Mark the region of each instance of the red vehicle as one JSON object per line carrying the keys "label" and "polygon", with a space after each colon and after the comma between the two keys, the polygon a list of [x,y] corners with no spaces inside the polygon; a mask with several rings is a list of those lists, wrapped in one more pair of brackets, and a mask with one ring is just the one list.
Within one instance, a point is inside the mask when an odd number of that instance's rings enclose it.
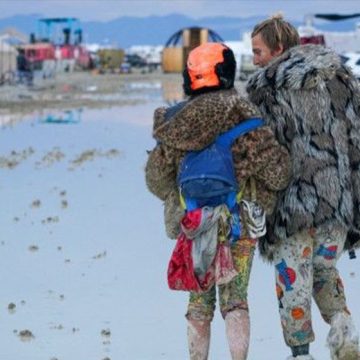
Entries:
{"label": "red vehicle", "polygon": [[[91,59],[90,54],[82,44],[82,31],[79,27],[79,20],[75,18],[45,18],[39,20],[39,25],[38,27],[40,31],[36,38],[32,34],[32,43],[22,47],[25,51],[25,55],[28,61],[34,65],[34,69],[39,70],[41,69],[51,73],[58,71],[72,71],[77,66],[83,69],[89,68],[91,64]],[[63,33],[63,38],[60,43],[55,41],[56,36],[61,32]],[[72,31],[75,25],[77,26],[76,30]]]}
{"label": "red vehicle", "polygon": [[53,45],[48,43],[36,43],[34,44],[29,44],[22,46],[22,50],[23,48],[25,52],[25,55],[29,61],[33,62],[38,62],[46,60],[55,59],[55,49]]}
{"label": "red vehicle", "polygon": [[325,40],[324,35],[320,34],[321,35],[300,36],[300,41],[301,45],[307,44],[324,45],[325,45]]}
{"label": "red vehicle", "polygon": [[55,61],[55,48],[52,44],[48,43],[34,43],[32,44],[26,44],[19,47],[24,50],[24,54],[26,58],[31,65],[32,70],[42,70],[42,64],[46,61]]}

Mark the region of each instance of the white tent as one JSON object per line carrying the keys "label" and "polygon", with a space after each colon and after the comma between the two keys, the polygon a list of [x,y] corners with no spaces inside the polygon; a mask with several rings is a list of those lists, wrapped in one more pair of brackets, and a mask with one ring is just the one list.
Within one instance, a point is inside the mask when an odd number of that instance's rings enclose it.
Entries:
{"label": "white tent", "polygon": [[0,37],[0,78],[2,78],[9,72],[15,72],[16,70],[16,60],[17,52],[15,48],[7,43],[4,37]]}

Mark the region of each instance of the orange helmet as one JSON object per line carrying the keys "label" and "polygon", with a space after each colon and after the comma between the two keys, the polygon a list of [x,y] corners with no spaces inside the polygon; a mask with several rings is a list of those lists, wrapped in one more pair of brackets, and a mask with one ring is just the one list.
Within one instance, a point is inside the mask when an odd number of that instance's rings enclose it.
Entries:
{"label": "orange helmet", "polygon": [[208,89],[231,88],[234,83],[236,64],[232,50],[223,44],[219,43],[206,43],[197,47],[190,52],[187,60],[187,64],[184,71],[184,90],[187,95],[190,95],[203,92]]}

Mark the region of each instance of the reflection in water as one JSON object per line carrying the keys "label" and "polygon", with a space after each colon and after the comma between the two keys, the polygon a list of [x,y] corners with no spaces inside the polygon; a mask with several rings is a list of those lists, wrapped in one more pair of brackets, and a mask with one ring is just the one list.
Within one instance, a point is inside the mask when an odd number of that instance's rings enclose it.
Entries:
{"label": "reflection in water", "polygon": [[129,97],[132,93],[135,97],[152,100],[156,99],[164,101],[169,105],[174,105],[180,102],[184,99],[184,95],[182,85],[182,79],[181,75],[174,76],[173,74],[163,76],[157,81],[151,81],[131,82],[127,84],[125,88],[127,92],[125,96]]}
{"label": "reflection in water", "polygon": [[15,113],[16,114],[0,114],[0,128],[4,128],[8,127],[13,126],[19,121],[23,119],[24,115]]}
{"label": "reflection in water", "polygon": [[167,79],[164,79],[162,83],[163,97],[163,101],[164,99],[169,106],[170,106],[174,105],[183,100],[184,100],[184,94],[182,86],[182,77],[181,79],[180,75],[178,80],[172,79],[172,81]]}
{"label": "reflection in water", "polygon": [[49,113],[44,116],[41,116],[39,120],[41,123],[62,124],[69,124],[76,123],[80,122],[83,109],[81,108],[79,109],[75,109],[63,111],[58,111]]}
{"label": "reflection in water", "polygon": [[154,82],[145,81],[141,82],[131,82],[126,85],[125,88],[129,90],[156,90],[161,88],[161,83],[158,81]]}

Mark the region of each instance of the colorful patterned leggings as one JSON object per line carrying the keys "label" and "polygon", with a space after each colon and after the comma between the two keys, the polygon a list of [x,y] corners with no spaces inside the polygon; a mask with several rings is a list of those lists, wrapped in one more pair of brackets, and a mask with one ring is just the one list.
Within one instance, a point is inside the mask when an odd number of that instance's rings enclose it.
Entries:
{"label": "colorful patterned leggings", "polygon": [[287,239],[277,250],[274,254],[276,282],[276,289],[281,320],[285,341],[288,346],[296,346],[309,343],[315,340],[311,320],[311,303],[313,295],[322,316],[326,322],[330,322],[332,316],[337,312],[347,310],[343,284],[336,268],[336,263],[342,252],[347,233],[341,226],[327,225],[316,229],[312,229],[301,232]]}
{"label": "colorful patterned leggings", "polygon": [[[239,272],[237,276],[227,284],[221,285],[218,288],[219,292],[220,306],[221,313],[224,319],[228,312],[237,309],[243,309],[248,310],[247,295],[248,286],[254,253],[256,245],[256,240],[247,238],[242,238],[233,245],[231,249],[235,268]],[[200,293],[190,292],[190,298],[188,306],[188,310],[186,316],[189,320],[212,320],[214,315],[216,300],[216,288],[214,285],[210,290],[204,293]]]}

